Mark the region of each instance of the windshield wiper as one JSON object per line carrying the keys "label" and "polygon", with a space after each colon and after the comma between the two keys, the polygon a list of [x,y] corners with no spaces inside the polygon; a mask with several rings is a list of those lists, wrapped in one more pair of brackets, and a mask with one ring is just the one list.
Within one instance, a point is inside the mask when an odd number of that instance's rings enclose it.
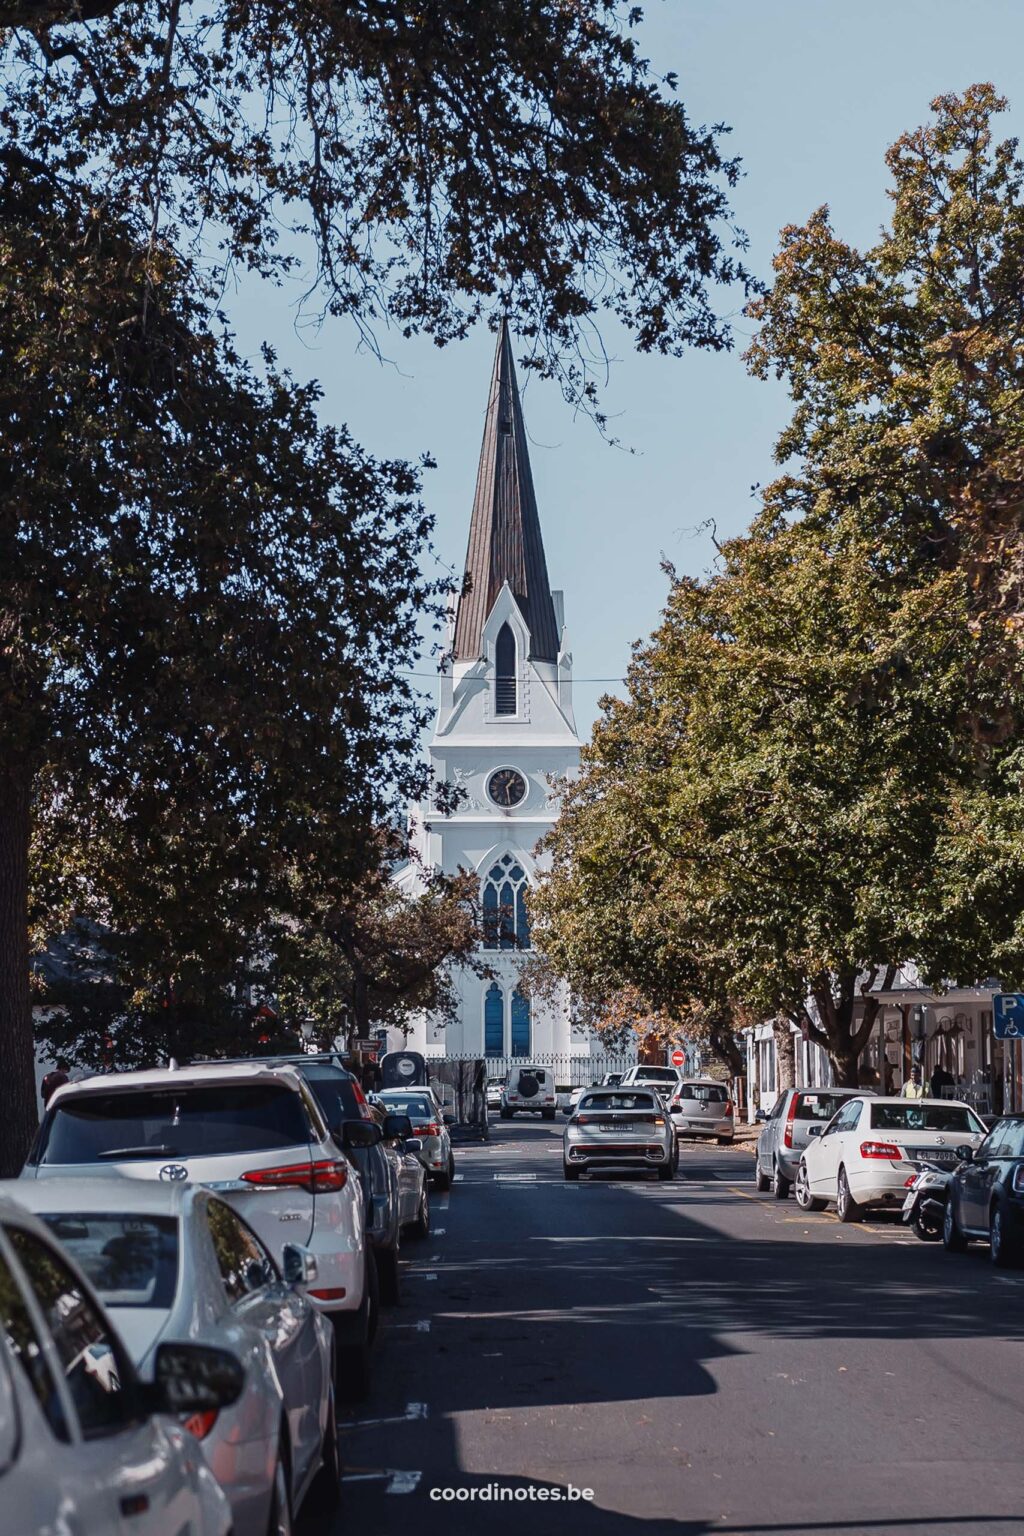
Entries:
{"label": "windshield wiper", "polygon": [[153,1156],[176,1155],[172,1147],[164,1145],[157,1145],[153,1146],[140,1146],[109,1149],[101,1151],[96,1154],[98,1159],[118,1159],[141,1158]]}

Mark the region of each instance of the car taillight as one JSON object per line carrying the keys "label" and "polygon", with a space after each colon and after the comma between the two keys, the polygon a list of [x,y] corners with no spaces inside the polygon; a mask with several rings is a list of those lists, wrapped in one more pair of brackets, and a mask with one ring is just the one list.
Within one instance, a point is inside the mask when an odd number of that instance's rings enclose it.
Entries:
{"label": "car taillight", "polygon": [[183,1420],[183,1428],[198,1440],[204,1439],[210,1432],[218,1416],[218,1409],[202,1412],[195,1412]]}
{"label": "car taillight", "polygon": [[794,1146],[794,1126],[797,1104],[797,1097],[795,1094],[790,1102],[783,1135],[783,1144],[785,1148],[790,1149]]}
{"label": "car taillight", "polygon": [[354,1097],[360,1112],[361,1117],[366,1120],[371,1121],[373,1117],[368,1102],[360,1085],[357,1081],[352,1084]]}
{"label": "car taillight", "polygon": [[665,1119],[661,1116],[655,1116],[653,1119],[653,1124],[656,1126],[665,1126]]}
{"label": "car taillight", "polygon": [[902,1159],[902,1150],[898,1145],[882,1142],[869,1141],[861,1144],[860,1151],[861,1156],[866,1159],[893,1160],[893,1161]]}
{"label": "car taillight", "polygon": [[733,1115],[733,1104],[731,1099],[727,1099],[724,1108],[724,1115],[727,1117]]}
{"label": "car taillight", "polygon": [[585,1114],[578,1114],[576,1117],[576,1121],[578,1125],[584,1125],[592,1123],[595,1117]]}
{"label": "car taillight", "polygon": [[441,1126],[435,1122],[429,1122],[415,1128],[415,1134],[419,1136],[435,1136],[440,1134],[441,1130]]}
{"label": "car taillight", "polygon": [[1012,1181],[1012,1188],[1015,1193],[1024,1193],[1024,1164],[1018,1164],[1014,1170]]}
{"label": "car taillight", "polygon": [[318,1160],[249,1171],[241,1175],[242,1180],[258,1188],[274,1188],[299,1187],[311,1193],[337,1192],[345,1187],[348,1175],[348,1166],[345,1162],[332,1160]]}

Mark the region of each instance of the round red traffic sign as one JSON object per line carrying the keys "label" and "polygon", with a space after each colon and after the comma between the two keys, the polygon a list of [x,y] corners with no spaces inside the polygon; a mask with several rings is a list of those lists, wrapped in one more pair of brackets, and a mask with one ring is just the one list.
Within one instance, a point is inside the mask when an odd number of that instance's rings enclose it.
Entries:
{"label": "round red traffic sign", "polygon": [[675,1067],[683,1067],[686,1059],[684,1050],[676,1049],[671,1052],[671,1065]]}

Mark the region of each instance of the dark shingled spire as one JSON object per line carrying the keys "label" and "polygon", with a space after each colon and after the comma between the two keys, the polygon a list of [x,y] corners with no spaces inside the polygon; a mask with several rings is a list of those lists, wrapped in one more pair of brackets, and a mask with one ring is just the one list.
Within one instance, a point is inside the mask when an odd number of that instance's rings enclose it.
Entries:
{"label": "dark shingled spire", "polygon": [[532,658],[553,662],[557,660],[559,639],[548,578],[508,327],[503,319],[497,347],[486,416],[469,537],[464,583],[456,615],[454,655],[457,660],[475,660],[483,654],[482,631],[503,583],[507,581],[530,631]]}

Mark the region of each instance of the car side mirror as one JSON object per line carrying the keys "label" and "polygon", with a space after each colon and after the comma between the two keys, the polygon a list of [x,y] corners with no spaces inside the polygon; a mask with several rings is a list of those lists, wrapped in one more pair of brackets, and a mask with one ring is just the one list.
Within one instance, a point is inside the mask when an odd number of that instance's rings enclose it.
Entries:
{"label": "car side mirror", "polygon": [[423,1139],[417,1136],[405,1138],[404,1145],[404,1151],[411,1153],[419,1153],[423,1147]]}
{"label": "car side mirror", "polygon": [[965,1144],[955,1148],[955,1153],[959,1160],[965,1162],[970,1162],[974,1160],[975,1156],[975,1150],[971,1145]]}
{"label": "car side mirror", "polygon": [[821,1137],[824,1133],[825,1127],[817,1125],[814,1125],[808,1128],[808,1137]]}
{"label": "car side mirror", "polygon": [[346,1150],[365,1149],[378,1145],[382,1138],[381,1128],[375,1122],[359,1120],[345,1121],[340,1127],[340,1139],[336,1132],[335,1138]]}
{"label": "car side mirror", "polygon": [[303,1245],[291,1242],[283,1244],[281,1262],[283,1280],[288,1285],[293,1287],[306,1286],[316,1279],[318,1274],[318,1266],[314,1254]]}
{"label": "car side mirror", "polygon": [[443,1116],[443,1122],[447,1127],[456,1123],[456,1116],[446,1112]]}
{"label": "car side mirror", "polygon": [[398,1139],[407,1139],[413,1134],[410,1116],[396,1113],[385,1116],[382,1128],[382,1135],[385,1140]]}
{"label": "car side mirror", "polygon": [[168,1342],[158,1346],[155,1358],[153,1383],[146,1393],[152,1411],[180,1415],[214,1412],[232,1405],[241,1395],[245,1382],[245,1370],[235,1355],[225,1349],[185,1342]]}
{"label": "car side mirror", "polygon": [[755,1123],[762,1123],[768,1120],[768,1114],[762,1109],[758,1109],[755,1115]]}

